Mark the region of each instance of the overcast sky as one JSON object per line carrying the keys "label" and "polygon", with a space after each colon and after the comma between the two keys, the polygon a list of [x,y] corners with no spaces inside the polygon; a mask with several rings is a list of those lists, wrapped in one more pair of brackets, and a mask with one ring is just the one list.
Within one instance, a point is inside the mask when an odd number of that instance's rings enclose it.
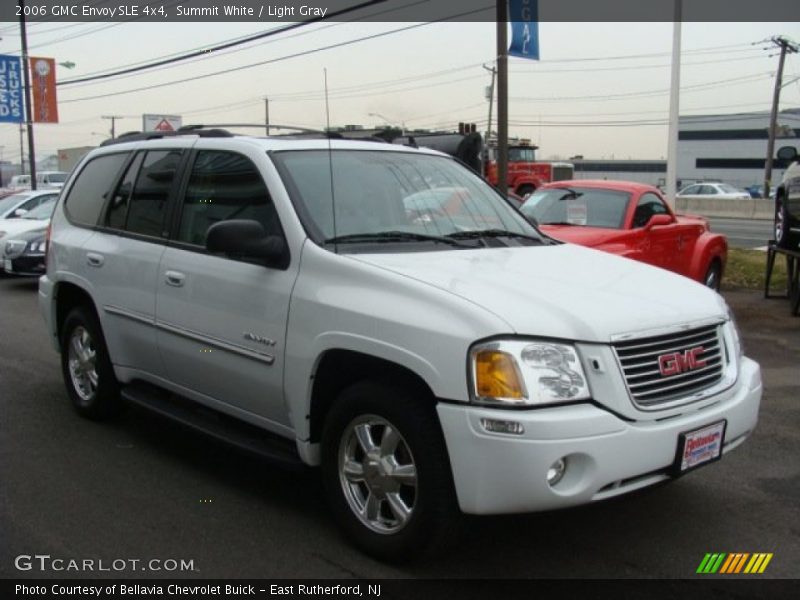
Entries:
{"label": "overcast sky", "polygon": [[[491,65],[495,55],[495,25],[491,23],[322,23],[167,68],[103,81],[58,87],[60,124],[35,126],[38,157],[69,147],[98,144],[107,134],[111,123],[102,115],[118,115],[117,132],[141,129],[142,113],[181,114],[184,123],[264,122],[264,96],[269,96],[271,122],[316,127],[325,126],[323,69],[327,68],[331,125],[360,124],[454,129],[459,121],[472,121],[485,131],[488,112],[485,90],[492,76],[481,65]],[[672,23],[540,23],[540,61],[509,59],[510,134],[530,138],[541,147],[540,156],[656,159],[666,156]],[[800,23],[684,23],[682,41],[681,114],[714,114],[770,110],[778,53],[763,41],[777,34],[800,40]],[[30,54],[75,63],[73,70],[57,67],[59,80],[82,77],[276,27],[280,24],[188,24],[70,23],[30,24],[29,37]],[[784,82],[780,108],[800,107],[800,56],[788,56]],[[19,127],[0,123],[0,143],[4,160],[19,160]],[[19,30],[14,23],[0,23],[0,54],[19,53]],[[295,54],[401,29],[405,30],[292,58]],[[173,82],[218,72],[223,73],[182,83]],[[233,72],[228,71],[257,63],[267,63]]]}

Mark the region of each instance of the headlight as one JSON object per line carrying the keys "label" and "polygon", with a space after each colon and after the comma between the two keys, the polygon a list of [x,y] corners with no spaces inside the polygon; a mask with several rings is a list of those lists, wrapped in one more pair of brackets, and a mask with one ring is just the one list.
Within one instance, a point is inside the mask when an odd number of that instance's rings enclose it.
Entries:
{"label": "headlight", "polygon": [[736,364],[739,364],[743,355],[743,346],[733,313],[728,308],[728,321],[726,325],[734,348]]}
{"label": "headlight", "polygon": [[472,401],[507,406],[530,406],[586,399],[590,397],[587,381],[575,347],[564,343],[530,340],[504,340],[480,344],[472,348],[470,355],[470,364],[472,380]]}
{"label": "headlight", "polygon": [[35,254],[38,253],[44,253],[46,244],[44,238],[40,238],[29,242],[28,247],[28,251]]}

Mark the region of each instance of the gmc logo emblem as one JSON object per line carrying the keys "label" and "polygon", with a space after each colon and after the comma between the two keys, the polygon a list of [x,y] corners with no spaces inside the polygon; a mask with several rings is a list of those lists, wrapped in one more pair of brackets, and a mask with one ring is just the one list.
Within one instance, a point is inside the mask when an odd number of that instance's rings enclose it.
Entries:
{"label": "gmc logo emblem", "polygon": [[665,377],[704,367],[707,365],[706,361],[702,360],[697,357],[704,352],[704,347],[696,347],[682,352],[677,352],[660,355],[658,358],[659,367],[661,375]]}

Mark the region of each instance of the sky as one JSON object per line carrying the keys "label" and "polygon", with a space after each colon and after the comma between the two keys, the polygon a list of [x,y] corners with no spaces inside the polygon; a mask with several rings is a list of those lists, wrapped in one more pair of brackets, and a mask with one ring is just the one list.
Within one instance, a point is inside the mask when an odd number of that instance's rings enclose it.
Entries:
{"label": "sky", "polygon": [[[318,128],[326,126],[324,83],[327,71],[330,124],[455,129],[459,121],[474,122],[485,132],[489,108],[486,92],[495,55],[495,23],[328,23],[322,22],[230,50],[138,74],[58,88],[60,124],[35,124],[37,159],[68,147],[95,146],[108,136],[110,121],[101,117],[117,115],[116,133],[142,129],[142,113],[181,115],[184,123],[264,123],[265,97],[269,98],[270,122]],[[658,159],[666,157],[673,24],[669,23],[553,23],[539,23],[541,61],[509,58],[509,134],[533,140],[542,158],[565,158],[582,154],[585,158]],[[764,40],[779,34],[800,41],[800,22],[782,23],[683,23],[682,38],[680,114],[719,114],[770,110],[778,61],[776,48]],[[76,64],[72,69],[57,67],[57,79],[64,81],[151,60],[278,27],[278,23],[65,23],[29,23],[29,54]],[[800,107],[800,54],[787,56],[780,109]],[[0,152],[3,160],[19,161],[20,137],[17,125],[0,124]],[[20,54],[19,28],[15,23],[0,23],[0,54]]]}

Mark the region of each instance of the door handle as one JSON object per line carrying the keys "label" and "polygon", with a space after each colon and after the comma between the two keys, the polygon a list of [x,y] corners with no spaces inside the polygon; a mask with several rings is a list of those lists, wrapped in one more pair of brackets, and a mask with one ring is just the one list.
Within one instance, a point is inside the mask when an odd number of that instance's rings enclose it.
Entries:
{"label": "door handle", "polygon": [[87,259],[87,265],[95,267],[101,267],[104,263],[104,259],[103,255],[95,253],[89,253],[86,255]]}
{"label": "door handle", "polygon": [[175,271],[167,271],[165,274],[165,280],[167,284],[176,287],[180,287],[184,285],[185,279],[185,274]]}

